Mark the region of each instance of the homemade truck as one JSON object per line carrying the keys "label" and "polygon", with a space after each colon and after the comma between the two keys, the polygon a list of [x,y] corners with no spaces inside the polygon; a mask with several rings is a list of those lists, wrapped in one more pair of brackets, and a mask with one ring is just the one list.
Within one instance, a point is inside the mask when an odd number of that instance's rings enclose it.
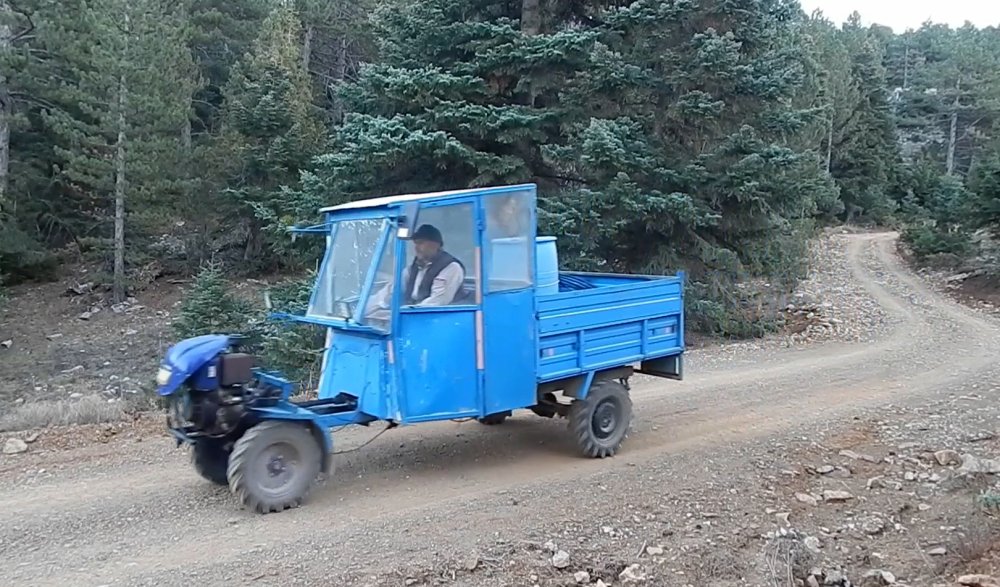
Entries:
{"label": "homemade truck", "polygon": [[[218,334],[185,339],[169,349],[157,375],[158,392],[167,399],[167,425],[179,444],[191,443],[193,466],[206,479],[229,487],[243,504],[263,514],[300,505],[320,473],[327,473],[333,448],[331,428],[386,420],[388,426],[457,419],[475,419],[485,424],[500,424],[516,409],[528,409],[543,417],[564,416],[582,455],[603,458],[617,453],[633,418],[628,381],[635,372],[681,380],[684,346],[683,277],[559,272],[555,238],[536,236],[536,186],[529,184],[368,199],[322,209],[323,224],[298,231],[325,235],[326,247],[306,314],[284,318],[324,327],[326,336],[316,400],[290,402],[293,385],[281,375],[258,366],[237,335]],[[417,251],[430,260],[418,265],[413,260]]]}

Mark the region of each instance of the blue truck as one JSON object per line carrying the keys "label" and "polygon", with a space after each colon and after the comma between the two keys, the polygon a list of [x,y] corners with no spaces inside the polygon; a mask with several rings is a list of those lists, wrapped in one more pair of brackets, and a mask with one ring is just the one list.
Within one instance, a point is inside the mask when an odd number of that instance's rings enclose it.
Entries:
{"label": "blue truck", "polygon": [[333,447],[331,428],[385,421],[388,427],[443,420],[475,419],[486,425],[500,424],[516,410],[527,409],[544,418],[564,417],[582,455],[598,459],[616,454],[633,419],[628,380],[636,373],[681,380],[684,346],[683,273],[671,276],[560,272],[556,238],[536,235],[536,185],[526,184],[375,198],[324,208],[321,224],[297,231],[325,236],[326,246],[306,313],[278,317],[323,327],[326,334],[316,400],[291,402],[294,386],[281,374],[262,367],[237,335],[221,333],[182,340],[168,350],[157,375],[158,393],[167,399],[167,426],[179,443],[190,443],[193,466],[202,477],[226,487],[248,508],[265,514],[301,505],[320,473],[328,473]]}

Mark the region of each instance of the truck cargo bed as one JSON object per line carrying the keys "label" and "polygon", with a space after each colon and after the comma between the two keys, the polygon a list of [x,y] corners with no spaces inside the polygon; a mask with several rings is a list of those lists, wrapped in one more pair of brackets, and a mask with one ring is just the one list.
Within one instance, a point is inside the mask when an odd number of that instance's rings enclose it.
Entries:
{"label": "truck cargo bed", "polygon": [[683,273],[673,276],[644,276],[590,273],[560,273],[560,292],[538,297],[538,382],[547,382],[602,369],[680,354],[684,351],[683,320]]}

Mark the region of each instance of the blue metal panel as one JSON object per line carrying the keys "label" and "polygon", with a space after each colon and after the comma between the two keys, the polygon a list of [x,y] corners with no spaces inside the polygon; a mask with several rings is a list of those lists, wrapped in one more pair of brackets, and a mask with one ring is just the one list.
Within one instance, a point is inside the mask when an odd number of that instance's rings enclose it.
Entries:
{"label": "blue metal panel", "polygon": [[158,387],[158,394],[165,396],[172,394],[200,368],[214,359],[230,345],[230,336],[216,334],[214,335],[205,335],[186,339],[177,343],[168,349],[161,366],[170,369],[170,376],[166,384]]}
{"label": "blue metal panel", "polygon": [[329,399],[343,393],[357,398],[360,410],[376,418],[383,419],[393,419],[395,415],[395,408],[389,401],[386,355],[387,338],[370,336],[349,332],[335,330],[331,333],[329,351],[326,356],[319,389],[319,399]]}
{"label": "blue metal panel", "polygon": [[401,405],[403,422],[409,423],[445,419],[479,416],[481,403],[479,399],[479,375],[476,368],[475,311],[445,307],[413,311],[408,308],[400,311],[394,349],[395,371],[401,383],[397,396]]}
{"label": "blue metal panel", "polygon": [[682,283],[680,278],[638,279],[622,276],[575,274],[597,287],[590,289],[580,289],[538,298],[538,381],[549,381],[592,371],[633,364],[644,359],[683,353],[682,320],[683,316]]}
{"label": "blue metal panel", "polygon": [[528,407],[535,404],[537,384],[534,371],[537,354],[536,323],[534,317],[534,289],[488,294],[484,300],[484,342],[485,362],[484,392],[485,414]]}

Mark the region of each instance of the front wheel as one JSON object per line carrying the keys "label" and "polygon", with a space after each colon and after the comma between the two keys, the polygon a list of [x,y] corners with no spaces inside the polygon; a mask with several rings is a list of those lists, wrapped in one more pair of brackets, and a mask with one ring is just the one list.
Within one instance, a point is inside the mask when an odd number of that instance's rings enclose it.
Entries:
{"label": "front wheel", "polygon": [[586,457],[601,458],[612,456],[617,452],[626,435],[631,422],[632,412],[632,403],[626,387],[619,382],[610,379],[594,382],[586,399],[574,401],[570,407],[569,418],[570,429],[574,435],[580,450]]}
{"label": "front wheel", "polygon": [[260,423],[249,429],[236,443],[230,457],[227,475],[231,491],[243,504],[251,509],[264,514],[299,506],[310,490],[321,469],[322,449],[306,425],[290,422],[270,420]]}

